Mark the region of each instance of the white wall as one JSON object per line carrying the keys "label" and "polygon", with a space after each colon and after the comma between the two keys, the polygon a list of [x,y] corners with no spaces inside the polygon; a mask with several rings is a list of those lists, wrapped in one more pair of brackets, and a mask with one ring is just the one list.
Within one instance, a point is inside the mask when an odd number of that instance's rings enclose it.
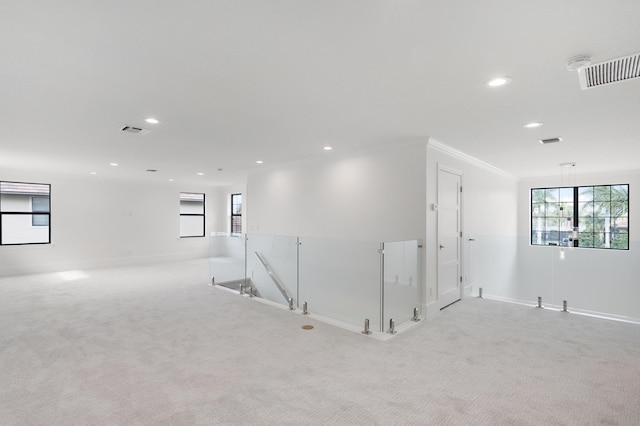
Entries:
{"label": "white wall", "polygon": [[[208,237],[211,225],[217,218],[212,203],[217,197],[208,195],[217,190],[202,186],[184,185],[174,182],[152,183],[102,179],[98,176],[70,176],[2,170],[0,179],[8,181],[51,183],[51,245],[0,246],[0,275],[7,275],[110,266],[204,257],[208,254]],[[207,237],[179,239],[179,192],[201,192],[207,194]]]}
{"label": "white wall", "polygon": [[247,189],[246,185],[230,185],[228,186],[219,187],[211,189],[212,209],[212,213],[213,217],[211,221],[211,231],[219,233],[230,233],[231,229],[230,222],[231,218],[230,217],[231,206],[230,201],[231,194],[242,193],[243,207],[243,213],[242,222],[243,232],[247,232],[246,223],[246,198]]}
{"label": "white wall", "polygon": [[382,148],[340,156],[336,151],[328,152],[326,158],[305,161],[274,169],[266,169],[253,173],[248,179],[246,203],[248,233],[314,237],[343,240],[374,241],[388,241],[425,239],[424,215],[425,207],[425,141]]}
{"label": "white wall", "polygon": [[[640,189],[640,171],[632,171],[590,175],[575,175],[562,181],[561,176],[522,180],[519,184],[518,197],[519,216],[518,227],[519,240],[518,249],[518,263],[519,267],[517,293],[514,298],[536,304],[538,295],[543,298],[543,304],[553,304],[561,307],[563,300],[567,300],[570,309],[603,313],[640,319],[640,225]],[[530,224],[529,209],[530,188],[543,187],[610,184],[624,184],[628,183],[630,200],[629,239],[630,247],[628,251],[581,248],[571,248],[566,251],[564,260],[560,260],[560,247],[530,246],[529,241]]]}
{"label": "white wall", "polygon": [[437,302],[438,289],[437,284],[437,212],[432,209],[432,204],[437,202],[437,189],[438,165],[446,166],[462,172],[463,246],[463,282],[467,293],[473,291],[476,295],[478,287],[482,287],[485,294],[497,294],[503,296],[515,294],[515,286],[517,275],[517,179],[462,153],[451,149],[434,141],[430,141],[427,150],[427,207],[426,222],[427,226],[426,261],[426,289],[424,302],[427,306],[427,313],[440,308]]}
{"label": "white wall", "polygon": [[[482,286],[486,292],[504,295],[515,294],[517,278],[517,182],[515,178],[467,156],[440,150],[422,142],[369,151],[355,155],[296,163],[285,167],[257,172],[248,178],[248,233],[317,237],[342,240],[389,241],[418,239],[424,241],[424,259],[420,286],[423,305],[437,305],[437,214],[428,207],[437,200],[437,177],[438,163],[463,171],[464,247],[465,284],[469,290]],[[466,241],[471,238],[476,239],[473,243]]]}

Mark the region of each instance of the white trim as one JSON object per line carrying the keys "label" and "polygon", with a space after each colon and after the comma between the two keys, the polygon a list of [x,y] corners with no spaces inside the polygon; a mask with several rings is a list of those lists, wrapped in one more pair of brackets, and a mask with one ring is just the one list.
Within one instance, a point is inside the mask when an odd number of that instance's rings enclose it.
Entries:
{"label": "white trim", "polygon": [[435,140],[430,137],[427,143],[427,147],[430,147],[458,159],[475,166],[505,177],[516,178],[516,176],[474,157]]}
{"label": "white trim", "polygon": [[[449,173],[458,176],[460,185],[458,195],[459,199],[458,212],[459,210],[458,224],[460,233],[458,237],[459,241],[459,248],[458,257],[459,267],[458,272],[460,277],[464,277],[464,246],[463,241],[464,229],[464,193],[463,189],[464,183],[464,175],[463,171],[442,164],[438,161],[437,166],[438,169],[436,186],[437,190],[437,204],[440,205],[440,178],[441,172]],[[440,251],[437,247],[436,252],[436,290],[438,305],[441,310],[449,304],[443,306],[440,296]],[[436,245],[440,244],[440,212],[438,207],[436,218]],[[465,298],[464,289],[464,284],[461,280],[460,285],[460,292],[459,296],[461,300]]]}
{"label": "white trim", "polygon": [[423,313],[424,318],[428,321],[430,321],[440,316],[441,312],[440,308],[438,306],[438,300],[431,302],[423,306]]}
{"label": "white trim", "polygon": [[[631,317],[605,313],[581,309],[576,309],[569,306],[567,313],[571,313],[579,315],[588,316],[603,319],[629,323],[640,325],[640,318]],[[483,298],[491,300],[537,308],[537,302],[520,300],[507,297],[496,296],[483,294]],[[543,303],[542,305],[544,310],[562,312],[562,307],[557,305]]]}

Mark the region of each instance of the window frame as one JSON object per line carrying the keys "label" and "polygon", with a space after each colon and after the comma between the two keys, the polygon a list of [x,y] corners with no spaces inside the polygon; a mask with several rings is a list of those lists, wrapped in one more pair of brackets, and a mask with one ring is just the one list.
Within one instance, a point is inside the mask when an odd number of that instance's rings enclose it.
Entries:
{"label": "window frame", "polygon": [[[32,213],[38,213],[32,215],[32,227],[50,226],[49,216],[50,212],[50,196],[48,197],[37,195],[33,195],[35,196],[31,196],[31,209]],[[48,211],[36,210],[36,207],[34,203],[35,199],[41,199],[43,198],[48,198]],[[36,223],[36,216],[46,216],[47,216],[46,224],[42,224]]]}
{"label": "window frame", "polygon": [[197,192],[189,192],[181,191],[179,194],[179,200],[180,204],[183,201],[182,194],[202,195],[202,213],[184,213],[180,212],[179,214],[180,220],[183,216],[188,217],[202,217],[202,235],[183,235],[179,230],[179,238],[200,238],[205,237],[206,233],[206,194]]}
{"label": "window frame", "polygon": [[[242,234],[242,193],[232,193],[230,197],[230,234]],[[234,218],[239,218],[240,221],[239,226],[239,230],[235,230],[234,223]],[[240,209],[241,213],[238,214],[234,213],[234,206],[240,205]],[[238,196],[240,197],[240,203],[234,203],[234,198]]]}
{"label": "window frame", "polygon": [[[46,196],[35,194],[30,196],[30,203],[32,211],[27,212],[23,211],[3,210],[2,203],[2,198],[0,195],[0,246],[42,245],[50,245],[52,240],[51,225],[51,203],[52,185],[50,184],[30,182],[14,181],[0,180],[0,184],[5,183],[23,185],[36,185],[48,187],[49,211],[45,212],[38,211],[34,212],[33,209],[33,198]],[[31,215],[31,226],[39,228],[45,226],[47,227],[47,241],[37,242],[7,243],[3,243],[3,219],[6,214],[6,216],[27,215]],[[47,225],[34,225],[34,217],[36,214],[40,216],[47,216]]]}
{"label": "window frame", "polygon": [[[598,249],[607,250],[626,251],[630,250],[629,242],[630,228],[630,197],[629,192],[630,188],[630,184],[627,183],[623,184],[607,184],[564,186],[544,187],[530,188],[529,197],[529,218],[530,222],[529,231],[529,244],[532,246],[555,247],[572,247],[584,249]],[[584,224],[584,220],[590,218],[581,214],[580,207],[580,203],[586,203],[580,199],[581,189],[590,188],[595,191],[596,187],[609,187],[609,200],[599,200],[611,203],[621,201],[611,197],[611,188],[616,187],[626,187],[626,200],[622,201],[626,203],[626,216],[613,216],[610,210],[608,216],[599,216],[608,220],[622,218],[626,218],[626,225],[627,241],[626,248],[612,247],[612,239],[609,240],[609,247],[595,246],[581,246],[580,243],[582,231],[580,231],[581,224]],[[570,202],[562,201],[559,199],[553,203],[561,204],[564,203],[573,205],[573,210],[570,216],[557,216],[560,222],[563,217],[571,218],[571,226],[567,232],[571,236],[575,227],[578,231],[578,238],[569,237],[567,246],[561,244],[561,234],[562,230],[558,228],[558,243],[546,242],[548,243],[534,243],[533,238],[534,230],[534,221],[540,218],[547,219],[547,216],[534,216],[534,204],[544,204],[546,209],[547,200],[545,194],[545,199],[543,203],[534,203],[534,191],[546,190],[561,190],[564,189],[572,189],[572,197]],[[601,233],[594,230],[592,233],[594,236]],[[547,233],[546,228],[542,233]],[[594,200],[591,202],[597,202],[598,200]],[[596,219],[594,215],[591,219]],[[556,216],[551,216],[553,220]]]}

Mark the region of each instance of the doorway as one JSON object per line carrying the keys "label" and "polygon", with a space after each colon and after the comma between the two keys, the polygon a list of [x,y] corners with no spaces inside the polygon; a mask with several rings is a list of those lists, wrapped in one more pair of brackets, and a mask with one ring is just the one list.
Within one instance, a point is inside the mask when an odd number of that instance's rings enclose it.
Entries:
{"label": "doorway", "polygon": [[461,219],[462,207],[461,203],[462,183],[462,172],[444,166],[438,165],[438,182],[437,237],[437,263],[438,267],[437,275],[438,299],[440,310],[462,299],[462,269],[461,254],[462,244]]}

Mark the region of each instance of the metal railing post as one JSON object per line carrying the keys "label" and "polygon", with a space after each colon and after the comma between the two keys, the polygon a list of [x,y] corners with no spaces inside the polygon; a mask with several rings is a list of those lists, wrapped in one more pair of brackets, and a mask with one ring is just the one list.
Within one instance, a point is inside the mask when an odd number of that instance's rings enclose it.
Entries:
{"label": "metal railing post", "polygon": [[308,305],[306,301],[303,304],[303,314],[305,315],[309,314],[308,309]]}
{"label": "metal railing post", "polygon": [[537,308],[543,308],[542,303],[542,296],[541,298],[539,295],[538,300]]}
{"label": "metal railing post", "polygon": [[364,324],[364,330],[360,333],[367,335],[371,334],[371,331],[369,329],[369,319],[365,319]]}
{"label": "metal railing post", "polygon": [[412,321],[416,322],[420,321],[420,319],[418,315],[418,309],[416,306],[413,311],[413,314]]}
{"label": "metal railing post", "polygon": [[391,318],[389,324],[389,331],[387,331],[391,334],[396,334],[395,327],[395,322],[393,318]]}

